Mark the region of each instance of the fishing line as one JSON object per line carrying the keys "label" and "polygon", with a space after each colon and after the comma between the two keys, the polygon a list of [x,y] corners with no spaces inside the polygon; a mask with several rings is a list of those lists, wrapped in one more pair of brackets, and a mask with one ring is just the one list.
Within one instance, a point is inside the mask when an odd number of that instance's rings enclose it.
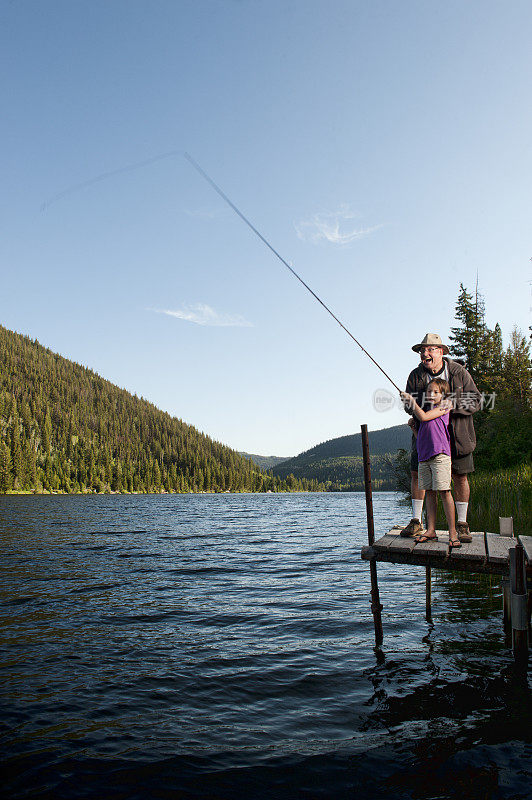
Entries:
{"label": "fishing line", "polygon": [[269,242],[244,215],[222,190],[186,151],[183,155],[196,170],[211,186],[217,193],[233,210],[243,221],[289,270],[312,295],[333,318],[348,335],[370,359],[377,367],[398,392],[402,392],[399,388],[386,372],[331,310]]}
{"label": "fishing line", "polygon": [[49,199],[42,204],[40,210],[44,211],[51,205],[68,195],[119,174],[123,174],[152,164],[158,161],[171,157],[182,155],[183,150],[172,150],[145,160],[119,168],[100,174],[95,177],[66,188]]}

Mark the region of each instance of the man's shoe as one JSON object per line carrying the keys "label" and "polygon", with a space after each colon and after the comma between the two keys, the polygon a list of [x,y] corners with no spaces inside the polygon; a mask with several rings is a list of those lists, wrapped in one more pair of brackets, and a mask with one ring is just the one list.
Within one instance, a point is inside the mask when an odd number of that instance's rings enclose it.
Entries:
{"label": "man's shoe", "polygon": [[457,532],[459,541],[463,543],[467,543],[472,542],[472,537],[467,522],[458,522],[456,525]]}
{"label": "man's shoe", "polygon": [[400,535],[402,537],[412,537],[419,533],[422,533],[424,529],[419,520],[413,517],[410,522],[406,527],[401,530]]}

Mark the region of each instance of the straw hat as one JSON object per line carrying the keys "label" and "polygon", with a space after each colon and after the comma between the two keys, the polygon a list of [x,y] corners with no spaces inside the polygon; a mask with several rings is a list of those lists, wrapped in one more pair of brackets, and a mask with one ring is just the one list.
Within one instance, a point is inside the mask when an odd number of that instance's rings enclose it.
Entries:
{"label": "straw hat", "polygon": [[427,346],[434,346],[441,347],[444,355],[449,353],[449,347],[443,344],[439,335],[431,333],[427,333],[423,339],[421,343],[413,345],[411,349],[415,352],[420,352],[421,348]]}

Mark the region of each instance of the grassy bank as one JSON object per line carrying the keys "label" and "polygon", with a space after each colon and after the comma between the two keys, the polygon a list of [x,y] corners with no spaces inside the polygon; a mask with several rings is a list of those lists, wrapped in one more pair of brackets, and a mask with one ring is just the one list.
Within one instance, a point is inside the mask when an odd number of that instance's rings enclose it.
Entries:
{"label": "grassy bank", "polygon": [[[532,535],[532,466],[528,464],[496,471],[474,473],[470,477],[471,494],[468,513],[468,520],[471,530],[481,530],[495,532],[499,532],[499,517],[513,517],[515,533]],[[438,524],[446,528],[443,511],[439,503],[438,508]]]}
{"label": "grassy bank", "polygon": [[494,472],[481,472],[473,474],[470,481],[471,487],[471,495],[469,509],[470,524],[477,530],[499,531],[499,517],[507,517],[512,516],[514,521],[514,532],[524,534],[532,535],[532,465],[522,465],[515,467],[501,470]]}

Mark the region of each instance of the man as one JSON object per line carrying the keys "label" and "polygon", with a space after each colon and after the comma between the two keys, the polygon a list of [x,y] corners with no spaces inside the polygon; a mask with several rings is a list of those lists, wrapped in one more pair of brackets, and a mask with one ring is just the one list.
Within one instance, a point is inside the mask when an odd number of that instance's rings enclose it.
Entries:
{"label": "man", "polygon": [[[468,474],[474,471],[473,454],[476,444],[476,439],[472,416],[481,406],[481,395],[468,371],[459,363],[443,357],[449,353],[449,348],[443,344],[439,335],[427,333],[422,342],[413,346],[412,350],[420,354],[421,364],[409,374],[405,391],[414,397],[419,405],[423,408],[425,404],[425,391],[432,378],[442,378],[448,382],[451,388],[453,407],[450,418],[452,473],[454,488],[454,497],[458,519],[456,527],[460,542],[472,542],[467,520],[467,511],[470,493]],[[419,424],[415,418],[408,423],[413,430],[411,460],[411,486],[413,517],[409,524],[401,531],[401,536],[414,536],[423,531],[421,520],[423,503],[425,492],[418,488],[418,467],[416,443],[416,435]],[[413,414],[412,408],[404,407],[408,414]]]}

